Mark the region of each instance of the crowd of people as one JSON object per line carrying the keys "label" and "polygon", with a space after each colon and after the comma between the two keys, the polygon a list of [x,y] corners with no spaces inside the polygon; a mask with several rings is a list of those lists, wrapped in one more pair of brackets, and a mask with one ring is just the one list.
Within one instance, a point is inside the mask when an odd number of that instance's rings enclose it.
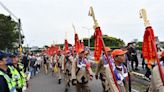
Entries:
{"label": "crowd of people", "polygon": [[[132,44],[127,47],[123,47],[119,49],[114,49],[113,51],[110,47],[105,47],[104,50],[107,53],[103,52],[103,53],[100,60],[98,64],[94,64],[94,60],[91,55],[91,51],[87,49],[79,49],[79,51],[71,50],[63,51],[59,49],[53,55],[49,55],[45,53],[41,52],[42,53],[24,53],[23,55],[13,54],[10,55],[2,52],[0,54],[0,92],[21,92],[25,91],[28,86],[28,80],[33,77],[40,72],[42,67],[43,67],[44,73],[47,74],[50,69],[53,75],[57,76],[58,84],[60,85],[62,81],[63,80],[64,80],[65,88],[65,92],[68,92],[71,85],[76,87],[76,92],[91,92],[91,90],[89,86],[89,82],[93,80],[94,78],[98,80],[98,79],[101,80],[103,91],[104,92],[131,92],[131,85],[129,81],[130,79],[130,71],[138,71],[138,63],[137,52]],[[163,92],[162,90],[163,88],[162,83],[159,76],[158,68],[154,65],[155,67],[152,71],[152,78],[150,77],[151,73],[151,71],[148,72],[150,72],[149,76],[151,80],[151,83],[147,91],[150,92]],[[164,51],[161,55],[161,60],[164,61]],[[164,65],[164,64],[162,61],[161,63],[161,65]],[[133,63],[135,62],[135,68],[133,64]],[[96,67],[92,67],[95,66],[96,65]]]}

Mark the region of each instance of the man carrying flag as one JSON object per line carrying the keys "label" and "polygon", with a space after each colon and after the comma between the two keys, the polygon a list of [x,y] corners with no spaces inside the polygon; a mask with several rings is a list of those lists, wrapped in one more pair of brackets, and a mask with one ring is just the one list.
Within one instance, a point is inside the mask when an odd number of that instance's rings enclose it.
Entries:
{"label": "man carrying flag", "polygon": [[67,92],[69,87],[70,87],[71,77],[72,63],[73,62],[74,62],[73,56],[72,56],[68,47],[68,42],[66,38],[65,41],[64,46],[65,44],[64,49],[64,54],[65,52],[64,56],[65,54],[64,61],[62,64],[62,69],[64,74],[65,84],[65,92]]}
{"label": "man carrying flag", "polygon": [[[98,78],[99,77],[99,78],[101,81],[103,89],[103,92],[108,92],[109,88],[109,84],[106,78],[105,69],[107,69],[103,66],[109,63],[107,62],[106,58],[107,57],[103,54],[102,58],[99,62],[96,68],[96,71],[95,76],[97,80]],[[109,57],[109,59],[113,59],[111,55],[112,51],[109,47],[105,47],[106,50]],[[108,65],[107,67],[109,67]],[[99,75],[99,76],[98,76],[98,75]]]}
{"label": "man carrying flag", "polygon": [[105,45],[102,37],[102,33],[100,28],[95,17],[94,12],[92,7],[90,7],[90,10],[89,15],[93,17],[94,23],[96,25],[94,25],[96,37],[95,35],[95,49],[94,56],[96,61],[99,61],[100,59],[102,49],[103,47],[105,58],[105,59],[107,63],[105,66],[106,67],[105,72],[106,78],[109,84],[109,88],[108,92],[128,92],[127,85],[125,84],[129,83],[124,81],[128,78],[127,68],[126,70],[126,68],[123,64],[123,63],[125,60],[125,55],[126,51],[123,51],[119,49],[115,50],[112,53],[112,57],[113,55],[114,60],[110,59],[107,52],[105,48]]}
{"label": "man carrying flag", "polygon": [[144,22],[146,28],[144,36],[143,46],[142,48],[143,56],[146,62],[148,67],[151,68],[151,65],[155,63],[156,60],[157,62],[157,66],[154,67],[152,71],[152,74],[150,87],[148,91],[149,92],[164,92],[164,72],[163,74],[164,69],[163,62],[160,63],[160,62],[157,51],[155,39],[154,34],[152,27],[151,27],[148,19],[147,18],[146,10],[144,9],[142,9],[140,10],[141,18],[143,18]]}
{"label": "man carrying flag", "polygon": [[71,71],[72,67],[73,57],[68,49],[66,52],[65,50],[65,58],[63,63],[64,65],[63,64],[62,69],[64,74],[65,82],[65,92],[67,92],[69,87],[70,87],[71,77]]}
{"label": "man carrying flag", "polygon": [[89,87],[89,80],[91,80],[93,76],[93,73],[90,67],[89,63],[85,57],[85,51],[83,49],[79,49],[79,52],[78,59],[72,63],[72,85],[76,85],[76,92],[89,92],[91,91]]}
{"label": "man carrying flag", "polygon": [[[160,67],[156,66],[155,66],[152,71],[152,74],[150,87],[148,92],[163,92],[164,91],[164,87],[160,77],[159,70],[158,68]],[[161,62],[160,63],[162,67],[161,66],[163,72],[164,70],[164,50],[160,56],[161,56],[161,60],[160,58]]]}

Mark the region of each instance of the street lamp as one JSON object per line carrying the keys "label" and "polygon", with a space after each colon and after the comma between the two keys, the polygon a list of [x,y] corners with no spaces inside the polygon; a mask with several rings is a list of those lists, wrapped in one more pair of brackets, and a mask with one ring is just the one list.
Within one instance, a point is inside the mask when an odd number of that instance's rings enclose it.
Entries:
{"label": "street lamp", "polygon": [[88,46],[90,49],[90,34],[89,36],[91,29],[92,31],[92,28],[88,28],[84,26],[82,28],[88,31],[89,38],[88,39]]}

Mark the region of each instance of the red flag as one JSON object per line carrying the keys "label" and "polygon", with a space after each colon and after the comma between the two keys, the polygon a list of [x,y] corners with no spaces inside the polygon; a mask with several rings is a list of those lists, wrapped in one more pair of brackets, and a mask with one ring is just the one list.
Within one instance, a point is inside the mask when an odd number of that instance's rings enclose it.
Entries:
{"label": "red flag", "polygon": [[75,32],[75,48],[76,52],[79,52],[80,46],[80,42],[78,36],[77,32],[76,34]]}
{"label": "red flag", "polygon": [[55,46],[55,54],[59,49],[60,51],[60,47],[59,46]]}
{"label": "red flag", "polygon": [[55,46],[52,45],[49,49],[49,55],[51,55],[52,56],[55,52]]}
{"label": "red flag", "polygon": [[144,38],[142,46],[142,50],[143,56],[145,60],[146,64],[147,62],[148,67],[152,67],[150,66],[153,65],[155,63],[156,59],[156,55],[155,51],[156,53],[155,49],[156,51],[156,46],[154,46],[155,44],[153,43],[157,43],[155,41],[154,33],[152,27],[147,27],[145,31]]}
{"label": "red flag", "polygon": [[68,46],[68,42],[66,38],[65,40],[64,46],[64,50],[65,52],[69,50]]}
{"label": "red flag", "polygon": [[146,30],[144,35],[143,48],[142,46],[143,57],[145,58],[145,62],[146,60],[149,68],[153,62],[154,63],[156,60],[158,65],[160,76],[164,87],[164,75],[161,67],[159,58],[158,57],[156,45],[154,34],[153,30],[151,26],[147,26],[149,27],[146,27]]}
{"label": "red flag", "polygon": [[83,41],[79,44],[81,45],[81,49],[84,49],[84,42]]}
{"label": "red flag", "polygon": [[94,56],[96,63],[97,61],[97,64],[100,59],[102,52],[102,48],[103,46],[101,38],[102,40],[102,33],[100,29],[100,27],[98,27],[95,29],[94,38],[95,38],[94,47],[95,48],[94,51]]}
{"label": "red flag", "polygon": [[114,82],[118,89],[118,92],[120,92],[120,89],[119,89],[115,74],[114,73],[112,65],[109,60],[109,58],[105,49],[105,45],[102,37],[102,33],[100,27],[99,27],[96,19],[95,18],[94,12],[92,7],[90,7],[89,15],[92,16],[95,24],[94,26],[95,30],[94,36],[95,38],[95,45],[94,43],[95,47],[94,55],[96,62],[98,59],[99,61],[101,56],[102,50],[103,47],[104,51],[104,52],[108,62],[110,70],[111,70],[112,75]]}

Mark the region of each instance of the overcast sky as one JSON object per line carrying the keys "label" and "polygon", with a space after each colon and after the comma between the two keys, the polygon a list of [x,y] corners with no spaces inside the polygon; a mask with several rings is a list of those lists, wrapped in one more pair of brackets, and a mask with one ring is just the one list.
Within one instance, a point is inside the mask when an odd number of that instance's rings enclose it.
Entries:
{"label": "overcast sky", "polygon": [[[9,8],[17,17],[21,18],[22,24],[22,28],[26,37],[25,44],[29,44],[29,46],[38,46],[49,45],[53,43],[53,42],[58,43],[64,43],[64,39],[67,38],[70,43],[74,43],[74,31],[72,27],[72,22],[75,26],[78,34],[79,34],[79,38],[83,38],[91,36],[94,32],[92,28],[93,22],[92,18],[88,16],[89,7],[92,5],[94,8],[95,14],[103,33],[108,35],[123,39],[126,43],[136,38],[142,41],[144,33],[144,26],[143,22],[139,17],[139,10],[144,7],[147,11],[150,22],[153,27],[155,33],[161,41],[164,41],[164,0],[1,0],[1,2]],[[0,13],[9,15],[1,6],[0,8]],[[85,28],[91,29],[90,31]]]}

